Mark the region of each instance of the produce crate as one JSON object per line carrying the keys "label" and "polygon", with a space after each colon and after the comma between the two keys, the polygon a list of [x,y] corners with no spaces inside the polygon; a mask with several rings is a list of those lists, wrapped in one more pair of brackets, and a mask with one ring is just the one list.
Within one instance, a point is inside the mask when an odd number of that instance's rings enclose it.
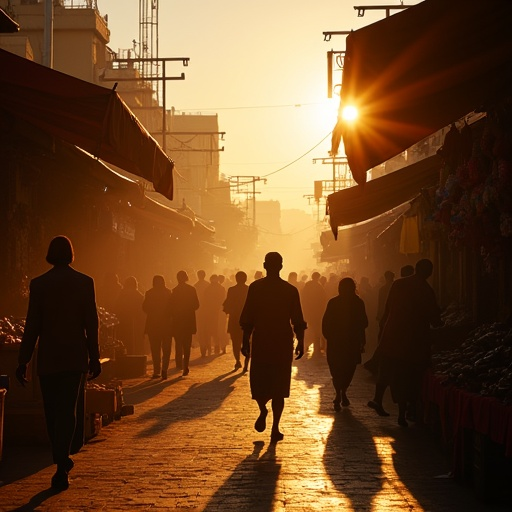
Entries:
{"label": "produce crate", "polygon": [[85,443],[99,434],[101,429],[101,415],[98,413],[86,413],[85,418],[85,424],[84,431]]}
{"label": "produce crate", "polygon": [[7,390],[2,388],[1,390],[0,388],[0,461],[2,460],[3,446],[3,433],[4,413],[4,401]]}
{"label": "produce crate", "polygon": [[86,414],[91,414],[98,413],[101,415],[106,415],[110,421],[113,421],[116,413],[117,406],[116,391],[109,389],[93,389],[87,388],[85,392],[86,409],[85,407]]}

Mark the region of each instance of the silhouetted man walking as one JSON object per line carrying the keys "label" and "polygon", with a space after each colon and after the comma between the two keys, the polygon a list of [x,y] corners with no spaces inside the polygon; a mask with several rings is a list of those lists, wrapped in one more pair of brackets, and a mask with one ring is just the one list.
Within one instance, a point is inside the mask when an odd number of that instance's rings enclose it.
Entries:
{"label": "silhouetted man walking", "polygon": [[[290,396],[291,370],[294,348],[294,332],[298,341],[295,349],[296,359],[300,359],[304,353],[304,332],[307,327],[303,317],[298,289],[280,278],[279,274],[282,267],[282,256],[276,252],[270,252],[265,256],[264,267],[267,273],[266,277],[253,282],[249,287],[247,298],[240,319],[240,324],[243,330],[243,339],[242,354],[247,357],[251,353],[250,382],[252,398],[257,401],[260,411],[259,416],[255,423],[255,429],[262,433],[266,427],[267,407],[268,400],[272,402],[273,422],[270,441],[275,442],[282,440],[284,436],[279,429],[279,424],[284,407],[284,399]],[[252,348],[249,342],[252,334]]]}

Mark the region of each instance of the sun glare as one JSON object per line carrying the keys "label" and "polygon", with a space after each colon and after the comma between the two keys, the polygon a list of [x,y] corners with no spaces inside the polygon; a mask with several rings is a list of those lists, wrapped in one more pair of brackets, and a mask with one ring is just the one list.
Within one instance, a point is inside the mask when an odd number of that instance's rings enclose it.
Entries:
{"label": "sun glare", "polygon": [[352,122],[356,120],[358,116],[358,111],[356,107],[354,106],[348,105],[343,108],[342,113],[342,119],[349,122]]}

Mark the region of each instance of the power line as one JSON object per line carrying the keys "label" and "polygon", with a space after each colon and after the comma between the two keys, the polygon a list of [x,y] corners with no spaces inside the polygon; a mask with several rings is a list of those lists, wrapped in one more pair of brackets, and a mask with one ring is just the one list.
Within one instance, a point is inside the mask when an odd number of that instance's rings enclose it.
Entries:
{"label": "power line", "polygon": [[176,109],[176,111],[181,112],[215,111],[220,110],[230,110],[253,109],[280,108],[287,108],[292,107],[299,108],[297,107],[308,106],[321,105],[324,103],[318,102],[314,102],[312,103],[283,104],[279,105],[266,105],[244,106],[222,107],[196,108]]}
{"label": "power line", "polygon": [[264,178],[277,173],[283,170],[297,162],[310,153],[314,150],[329,137],[331,136],[332,132],[329,132],[322,140],[309,150],[305,153],[293,161],[286,165],[274,171],[262,176]]}

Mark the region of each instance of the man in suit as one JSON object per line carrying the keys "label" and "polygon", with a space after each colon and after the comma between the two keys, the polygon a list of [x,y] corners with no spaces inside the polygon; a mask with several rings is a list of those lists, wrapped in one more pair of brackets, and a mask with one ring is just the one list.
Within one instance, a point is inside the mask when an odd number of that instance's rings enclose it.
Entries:
{"label": "man in suit", "polygon": [[70,266],[74,258],[72,242],[66,236],[57,236],[50,243],[45,261],[54,266],[49,271],[31,281],[29,303],[25,328],[20,347],[16,377],[23,386],[26,382],[27,365],[31,359],[38,341],[37,365],[48,433],[52,447],[53,461],[58,466],[51,482],[53,488],[57,490],[67,489],[69,485],[68,474],[74,464],[69,456],[76,423],[76,412],[78,396],[85,383],[85,378],[94,379],[101,373],[98,338],[98,316],[96,306],[94,283],[92,278],[75,270]]}
{"label": "man in suit", "polygon": [[[227,291],[227,297],[223,304],[223,311],[229,316],[227,329],[232,340],[233,354],[235,358],[235,371],[243,367],[240,361],[240,356],[243,337],[243,332],[240,323],[240,317],[248,292],[248,286],[246,285],[247,275],[244,271],[238,271],[235,277],[237,285],[230,287]],[[249,357],[247,356],[244,363],[244,373],[248,370]]]}
{"label": "man in suit", "polygon": [[175,340],[175,347],[176,367],[183,370],[182,376],[189,375],[189,364],[192,340],[192,336],[196,333],[196,311],[199,307],[199,302],[196,290],[193,286],[187,284],[188,278],[188,274],[182,270],[177,273],[178,284],[172,291],[171,301],[172,329],[172,334]]}

